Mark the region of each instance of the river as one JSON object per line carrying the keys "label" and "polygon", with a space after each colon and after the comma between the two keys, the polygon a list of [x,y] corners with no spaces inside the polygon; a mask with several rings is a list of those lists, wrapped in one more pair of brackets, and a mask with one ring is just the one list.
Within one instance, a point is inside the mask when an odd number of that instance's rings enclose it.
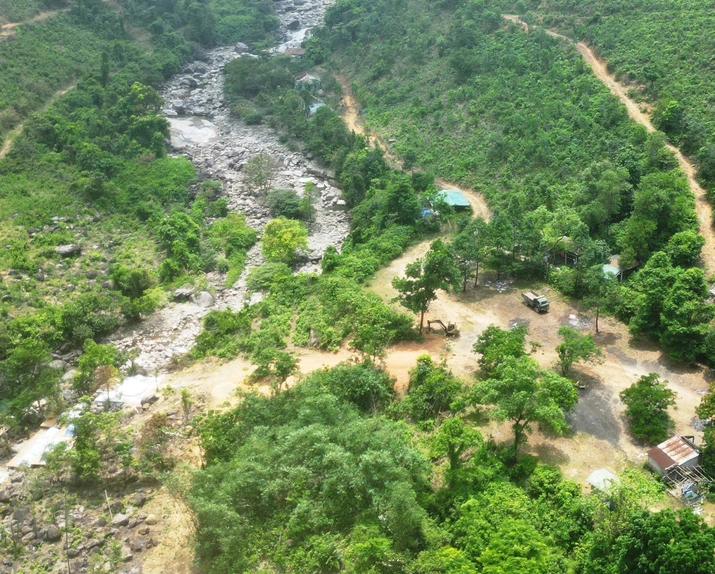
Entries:
{"label": "river", "polygon": [[[315,221],[309,228],[307,262],[297,271],[319,271],[319,261],[329,244],[340,248],[349,230],[349,218],[339,189],[335,188],[329,172],[301,152],[290,149],[280,141],[277,133],[266,125],[249,126],[231,116],[223,90],[223,67],[237,57],[254,57],[247,46],[240,44],[211,49],[201,61],[190,62],[163,86],[164,111],[170,123],[172,155],[183,155],[193,163],[199,179],[220,180],[230,211],[244,214],[249,225],[260,233],[270,217],[269,210],[245,182],[241,168],[257,154],[264,152],[274,156],[279,166],[272,183],[273,188],[291,188],[301,194],[305,183],[312,181],[320,192]],[[212,309],[241,308],[245,302],[256,301],[246,291],[246,276],[250,269],[264,262],[258,244],[248,252],[246,271],[231,288],[225,287],[225,276],[218,273],[208,273],[206,290],[212,297],[194,297],[182,302],[172,302],[138,324],[131,325],[117,332],[111,339],[119,349],[136,353],[135,363],[151,375],[165,371],[173,359],[187,353],[201,329],[203,316]],[[328,0],[289,0],[275,3],[283,40],[275,50],[279,52],[298,47],[312,27],[322,24],[326,9],[333,3]]]}

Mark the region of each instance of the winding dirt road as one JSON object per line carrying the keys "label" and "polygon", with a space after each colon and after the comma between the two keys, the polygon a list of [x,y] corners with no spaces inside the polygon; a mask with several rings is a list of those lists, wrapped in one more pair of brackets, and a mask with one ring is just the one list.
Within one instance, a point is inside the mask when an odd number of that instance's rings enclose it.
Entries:
{"label": "winding dirt road", "polygon": [[[343,107],[341,116],[351,131],[367,137],[369,145],[373,147],[378,145],[385,150],[385,157],[392,167],[399,168],[401,161],[385,141],[373,132],[369,131],[360,123],[358,106],[346,77],[342,75],[337,75],[336,79],[343,91],[342,103]],[[469,202],[475,216],[479,216],[488,221],[493,214],[485,198],[482,194],[471,189],[462,187],[452,182],[447,181],[441,178],[436,178],[435,182],[438,187],[460,190]]]}
{"label": "winding dirt road", "polygon": [[[693,413],[709,385],[704,369],[690,369],[670,362],[656,345],[632,339],[625,325],[602,317],[600,334],[595,335],[597,342],[604,350],[604,360],[600,364],[580,366],[578,375],[582,385],[579,404],[568,416],[574,435],[559,438],[536,433],[529,439],[530,450],[551,464],[559,465],[568,477],[582,481],[600,463],[618,471],[643,460],[643,448],[632,440],[629,434],[619,393],[641,376],[656,371],[677,393],[677,409],[672,413],[678,434],[701,435],[693,426]],[[569,325],[588,331],[592,330],[592,318],[582,315],[580,309],[553,292],[549,293],[552,303],[551,312],[546,315],[536,315],[522,304],[518,290],[511,287],[498,291],[493,277],[486,273],[479,289],[470,288],[466,294],[449,294],[442,292],[429,308],[428,317],[457,322],[462,337],[447,341],[437,334],[426,334],[423,351],[446,361],[455,373],[464,379],[470,379],[476,367],[476,357],[472,350],[473,341],[490,323],[506,328],[518,323],[528,326],[531,340],[543,345],[535,357],[544,368],[552,368],[557,358],[554,350],[560,340],[557,334],[560,326]],[[715,264],[715,241],[710,224],[712,209],[705,199],[705,192],[694,179],[695,170],[690,162],[674,146],[670,146],[687,176],[696,199],[701,232],[707,242],[702,254],[709,270]],[[625,88],[609,75],[605,66],[584,43],[575,45],[601,81],[627,106],[630,117],[651,131],[655,130],[648,116],[627,96]],[[402,275],[407,264],[424,255],[429,247],[429,240],[408,249],[402,256],[377,273],[369,288],[390,303],[396,294],[391,284],[394,278]],[[365,133],[355,101],[345,78],[338,78],[344,90],[344,120],[356,133]],[[507,442],[511,434],[508,426],[492,424],[481,432]],[[388,148],[377,136],[369,133],[369,140]],[[506,17],[527,30],[527,25],[519,20]],[[470,200],[481,196],[464,189]],[[390,359],[393,349],[388,350],[388,369],[392,372]],[[438,185],[454,186],[438,179]],[[552,32],[552,36],[564,37]]]}
{"label": "winding dirt road", "polygon": [[[696,178],[697,170],[691,161],[675,146],[671,144],[665,144],[676,156],[679,166],[686,176],[695,200],[695,206],[699,224],[699,232],[705,239],[705,244],[701,252],[704,265],[708,274],[715,272],[715,232],[713,228],[713,209],[707,198],[706,190],[699,184]],[[596,76],[626,107],[630,118],[642,125],[650,132],[656,131],[648,115],[642,111],[638,103],[632,100],[627,94],[626,88],[616,80],[615,76],[609,73],[605,62],[597,57],[591,48],[583,42],[575,42],[570,38],[554,31],[546,29],[546,33],[553,37],[566,41],[575,46],[586,62],[591,68]],[[521,27],[528,33],[530,29],[529,25],[516,15],[504,14],[505,19]]]}

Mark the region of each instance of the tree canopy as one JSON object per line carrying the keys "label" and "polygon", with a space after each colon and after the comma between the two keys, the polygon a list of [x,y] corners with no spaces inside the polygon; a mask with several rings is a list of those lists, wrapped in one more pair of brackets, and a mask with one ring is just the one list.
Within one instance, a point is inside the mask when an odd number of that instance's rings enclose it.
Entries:
{"label": "tree canopy", "polygon": [[407,265],[404,278],[394,278],[392,284],[399,294],[397,299],[404,307],[420,316],[419,325],[420,334],[423,328],[424,316],[431,302],[436,299],[438,290],[459,289],[459,274],[454,255],[440,239],[433,241],[424,259],[419,259]]}
{"label": "tree canopy", "polygon": [[511,421],[515,439],[514,445],[515,457],[518,456],[518,449],[524,443],[533,423],[537,423],[558,433],[563,433],[568,426],[564,414],[575,405],[579,398],[572,382],[556,374],[541,369],[533,359],[525,356],[519,357],[511,356],[501,361],[489,378],[477,381],[472,390],[472,401],[477,405],[485,405],[489,407],[488,413],[495,419]]}
{"label": "tree canopy", "polygon": [[668,413],[668,408],[675,405],[676,393],[667,387],[667,381],[661,381],[659,376],[655,372],[641,377],[629,387],[620,393],[620,398],[626,406],[626,415],[629,421],[631,433],[637,439],[652,444],[657,444],[667,439],[675,425]]}

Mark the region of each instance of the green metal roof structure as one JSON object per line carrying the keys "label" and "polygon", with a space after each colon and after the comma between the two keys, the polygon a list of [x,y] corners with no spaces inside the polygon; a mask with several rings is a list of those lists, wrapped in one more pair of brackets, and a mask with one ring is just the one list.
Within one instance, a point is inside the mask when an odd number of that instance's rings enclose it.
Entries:
{"label": "green metal roof structure", "polygon": [[616,277],[620,276],[621,271],[619,268],[609,264],[604,264],[603,267],[603,271],[604,275],[611,274],[612,274]]}
{"label": "green metal roof structure", "polygon": [[440,196],[444,199],[446,203],[456,209],[467,208],[471,207],[468,201],[460,191],[452,189],[443,189],[439,191]]}

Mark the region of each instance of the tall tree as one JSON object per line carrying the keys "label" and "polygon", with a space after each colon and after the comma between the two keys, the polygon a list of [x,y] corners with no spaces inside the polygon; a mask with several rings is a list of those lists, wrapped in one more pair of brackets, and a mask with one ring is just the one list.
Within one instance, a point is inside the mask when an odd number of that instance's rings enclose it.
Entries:
{"label": "tall tree", "polygon": [[709,294],[703,271],[697,268],[690,268],[678,272],[672,287],[664,296],[660,318],[660,342],[672,359],[684,361],[693,361],[704,355],[706,348],[706,337],[708,330],[708,324],[715,315],[715,307],[707,301]]}
{"label": "tall tree", "polygon": [[596,361],[602,357],[602,352],[600,348],[596,346],[593,336],[590,334],[582,334],[570,327],[564,326],[559,329],[559,334],[563,340],[556,348],[559,359],[559,364],[563,376],[566,377],[570,375],[573,364],[580,361],[592,362]]}
{"label": "tall tree", "polygon": [[615,310],[619,297],[618,280],[611,274],[604,274],[602,265],[595,265],[590,268],[585,276],[585,294],[582,302],[595,313],[595,331],[599,334],[599,320],[602,312]]}
{"label": "tall tree", "polygon": [[403,401],[404,406],[414,420],[422,421],[436,418],[439,414],[449,409],[451,404],[458,398],[462,388],[462,384],[447,367],[445,361],[437,366],[429,355],[425,354],[418,357],[416,366],[410,370],[410,382]]}
{"label": "tall tree", "polygon": [[696,413],[698,417],[706,422],[706,426],[703,437],[704,441],[704,446],[702,449],[702,465],[706,472],[711,476],[715,476],[715,383],[711,383],[709,390],[702,398],[700,403],[696,409]]}
{"label": "tall tree", "polygon": [[0,361],[0,395],[4,404],[0,414],[2,423],[14,427],[21,425],[38,423],[44,419],[46,406],[42,399],[53,401],[59,396],[59,371],[49,366],[52,357],[46,344],[40,340],[25,339],[13,347],[4,361]]}
{"label": "tall tree", "polygon": [[458,267],[463,280],[462,291],[466,291],[467,283],[470,277],[474,274],[474,284],[476,288],[478,284],[480,264],[484,261],[487,241],[487,224],[482,217],[477,217],[469,222],[469,224],[458,234],[453,243],[453,248],[458,259]]}
{"label": "tall tree", "polygon": [[483,439],[479,431],[466,425],[461,417],[452,417],[445,420],[440,426],[432,441],[431,448],[432,456],[437,458],[446,456],[449,467],[446,472],[447,483],[454,488],[458,472],[462,465],[462,457],[467,450],[482,443]]}
{"label": "tall tree", "polygon": [[491,539],[488,546],[482,554],[479,559],[483,567],[482,574],[546,574],[553,571],[549,562],[549,549],[543,536],[528,522],[522,520],[506,519]]}
{"label": "tall tree", "polygon": [[619,574],[658,574],[666,572],[694,574],[708,574],[715,571],[715,530],[709,528],[702,518],[694,514],[691,509],[683,509],[676,513],[671,510],[663,510],[659,512],[641,511],[632,518],[625,532],[616,540],[615,547],[618,558],[615,571]]}
{"label": "tall tree", "polygon": [[519,447],[524,443],[533,423],[538,423],[560,434],[567,428],[565,413],[576,404],[578,396],[573,384],[568,380],[554,373],[543,370],[531,357],[506,357],[496,368],[491,378],[477,382],[473,389],[472,399],[475,404],[491,406],[489,413],[496,420],[511,420],[515,438],[514,447],[514,459],[516,462]]}
{"label": "tall tree", "polygon": [[491,324],[479,336],[473,347],[474,353],[481,354],[478,363],[484,376],[491,376],[500,362],[509,357],[514,357],[518,358],[526,355],[525,340],[527,333],[526,327],[518,325],[508,331]]}
{"label": "tall tree", "polygon": [[460,283],[460,278],[454,253],[439,239],[433,242],[424,260],[418,259],[406,267],[405,277],[393,279],[392,284],[399,294],[396,300],[409,310],[420,315],[419,332],[422,333],[423,328],[424,316],[431,302],[435,300],[439,289],[447,291],[451,289],[458,290]]}

